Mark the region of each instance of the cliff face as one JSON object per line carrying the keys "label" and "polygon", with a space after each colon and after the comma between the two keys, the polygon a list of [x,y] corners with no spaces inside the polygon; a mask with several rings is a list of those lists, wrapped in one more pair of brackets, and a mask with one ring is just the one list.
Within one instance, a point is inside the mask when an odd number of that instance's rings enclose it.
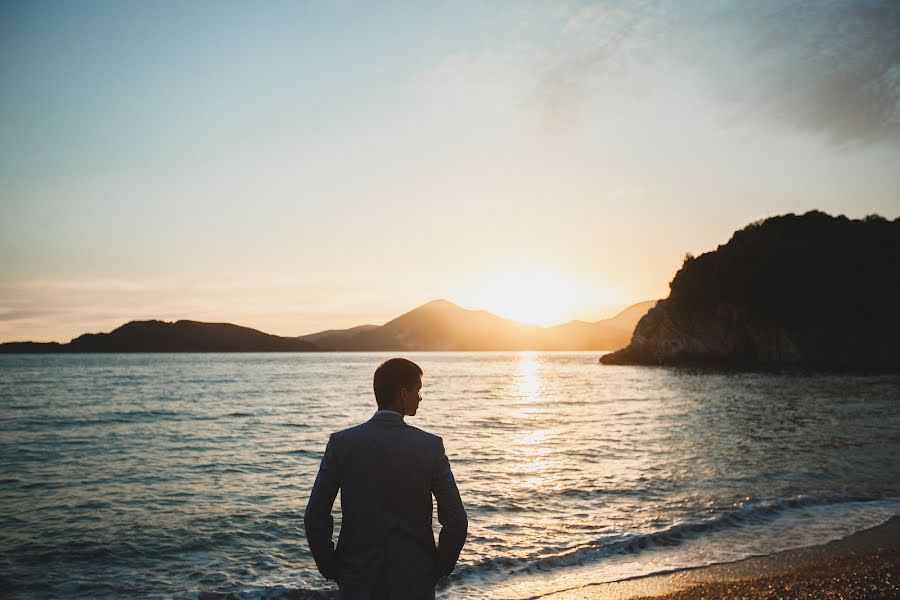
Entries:
{"label": "cliff face", "polygon": [[896,307],[898,287],[896,272],[900,259],[900,219],[890,222],[876,217],[856,221],[813,212],[801,216],[787,215],[756,223],[736,233],[728,243],[697,258],[688,257],[672,282],[670,296],[656,305],[636,326],[628,347],[600,358],[604,364],[710,364],[744,366],[798,366],[823,368],[900,369],[900,318]]}
{"label": "cliff face", "polygon": [[741,366],[787,365],[832,368],[900,368],[896,344],[886,337],[857,330],[851,327],[826,324],[779,323],[754,317],[747,307],[722,304],[717,306],[703,318],[690,322],[681,322],[673,318],[667,302],[663,300],[639,322],[627,347],[599,359],[606,364],[644,364],[669,365],[702,363]]}

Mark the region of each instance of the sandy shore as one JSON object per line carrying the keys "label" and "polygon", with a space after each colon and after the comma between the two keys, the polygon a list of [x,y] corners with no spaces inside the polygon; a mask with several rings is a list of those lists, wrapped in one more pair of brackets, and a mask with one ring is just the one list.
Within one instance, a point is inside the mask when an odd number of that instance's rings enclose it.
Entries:
{"label": "sandy shore", "polygon": [[644,598],[691,600],[728,598],[761,599],[791,598],[900,599],[900,517],[895,517],[882,525],[827,544],[782,552],[768,556],[752,558],[736,562],[606,584],[593,585],[543,596],[540,600],[633,600]]}

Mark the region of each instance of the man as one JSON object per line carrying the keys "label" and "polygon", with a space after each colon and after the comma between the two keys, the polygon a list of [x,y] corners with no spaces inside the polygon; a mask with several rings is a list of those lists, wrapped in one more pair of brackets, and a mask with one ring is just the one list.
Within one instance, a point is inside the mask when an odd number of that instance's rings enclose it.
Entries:
{"label": "man", "polygon": [[[414,416],[421,400],[422,369],[410,360],[393,358],[380,365],[374,375],[374,391],[378,409],[370,420],[360,425],[332,434],[329,438],[305,513],[305,533],[320,574],[338,583],[341,597],[347,600],[409,600],[434,599],[436,581],[452,572],[466,538],[468,521],[441,438],[406,424],[403,416]],[[330,512],[339,488],[341,492],[342,525],[336,550],[332,540],[334,522]],[[437,501],[438,519],[442,527],[436,547],[432,530],[432,494]]]}

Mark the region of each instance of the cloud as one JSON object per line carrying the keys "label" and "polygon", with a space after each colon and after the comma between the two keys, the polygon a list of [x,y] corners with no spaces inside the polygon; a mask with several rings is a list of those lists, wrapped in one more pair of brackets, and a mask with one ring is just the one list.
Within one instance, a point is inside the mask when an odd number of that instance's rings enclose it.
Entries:
{"label": "cloud", "polygon": [[16,287],[32,290],[98,292],[134,292],[148,289],[147,285],[139,282],[120,279],[94,278],[87,278],[83,279],[31,279],[17,282]]}
{"label": "cloud", "polygon": [[600,91],[617,89],[625,79],[644,77],[665,79],[660,85],[673,86],[679,81],[660,74],[680,73],[687,84],[701,83],[706,93],[736,120],[758,119],[777,126],[824,134],[837,143],[900,142],[900,4],[894,0],[774,1],[770,0],[711,2],[682,0],[672,1],[619,2],[581,8],[560,23],[561,50],[552,48],[553,57],[537,84],[537,95],[552,114],[580,104],[572,97],[592,81]]}
{"label": "cloud", "polygon": [[36,309],[26,308],[24,309],[20,309],[0,310],[0,322],[28,320],[58,314],[60,311],[52,309]]}
{"label": "cloud", "polygon": [[825,132],[837,142],[900,141],[900,3],[888,1],[864,1],[857,0],[815,4],[803,2],[773,3],[745,3],[734,14],[740,25],[747,28],[747,35],[738,37],[744,44],[736,46],[756,76],[743,90],[760,111],[784,123],[804,130]]}
{"label": "cloud", "polygon": [[656,30],[664,13],[655,0],[636,0],[629,2],[614,2],[601,5],[590,4],[571,10],[561,10],[557,17],[561,22],[561,37],[559,43],[548,49],[550,54],[549,63],[538,79],[535,89],[536,98],[543,112],[545,129],[557,128],[568,129],[576,125],[580,114],[585,108],[586,87],[593,80],[604,79],[608,82],[621,75],[621,70],[635,51],[657,36]]}

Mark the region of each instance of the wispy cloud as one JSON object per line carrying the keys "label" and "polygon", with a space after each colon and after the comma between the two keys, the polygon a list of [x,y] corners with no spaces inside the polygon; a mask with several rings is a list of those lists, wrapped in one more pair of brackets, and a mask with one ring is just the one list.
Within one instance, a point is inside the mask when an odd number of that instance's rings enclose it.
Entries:
{"label": "wispy cloud", "polygon": [[0,309],[0,322],[23,321],[54,315],[59,313],[60,311],[52,309],[36,308],[22,308],[20,309],[10,309],[4,310]]}
{"label": "wispy cloud", "polygon": [[32,290],[61,291],[81,291],[88,292],[92,291],[109,293],[114,292],[129,292],[147,290],[149,286],[145,283],[121,279],[93,278],[84,278],[82,279],[29,279],[18,282],[17,287]]}
{"label": "wispy cloud", "polygon": [[[712,24],[735,29],[746,28],[746,34],[736,36],[734,67],[747,69],[755,77],[737,82],[732,91],[745,97],[744,107],[800,129],[825,132],[837,142],[900,141],[900,4],[893,1],[838,1],[827,3],[793,2],[736,3],[734,13],[718,16]],[[713,77],[727,67],[714,63]]]}
{"label": "wispy cloud", "polygon": [[550,112],[558,113],[577,102],[573,96],[591,80],[610,90],[623,77],[656,76],[670,68],[697,77],[709,94],[732,111],[734,120],[761,119],[805,131],[824,133],[836,142],[900,142],[900,4],[893,0],[773,1],[696,2],[681,0],[608,3],[574,10],[559,25],[563,41],[552,49],[555,56],[540,78],[536,91]]}

